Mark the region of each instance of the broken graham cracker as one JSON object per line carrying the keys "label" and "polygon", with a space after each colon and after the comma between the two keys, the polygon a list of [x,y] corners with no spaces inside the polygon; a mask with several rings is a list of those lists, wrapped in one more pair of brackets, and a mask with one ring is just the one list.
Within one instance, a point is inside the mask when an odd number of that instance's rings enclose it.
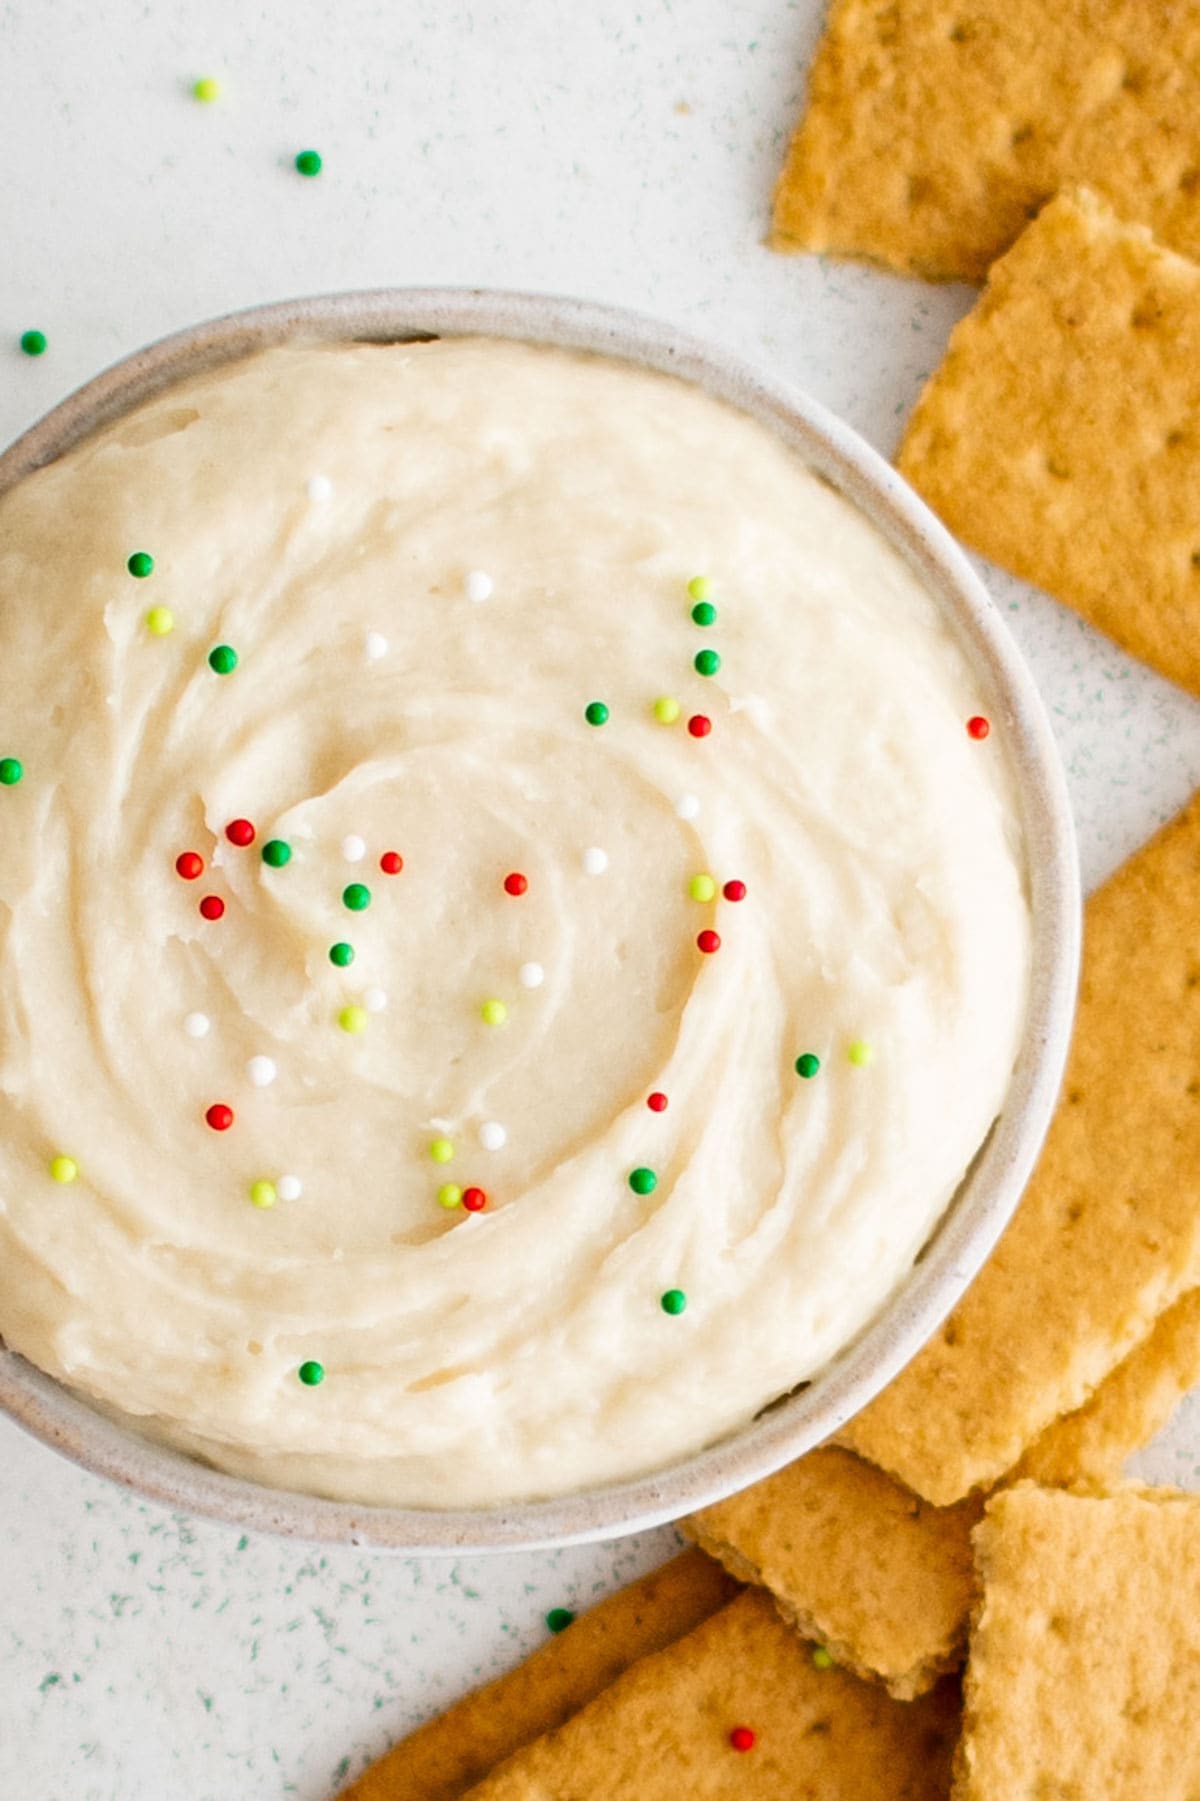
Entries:
{"label": "broken graham cracker", "polygon": [[676,1641],[726,1604],[737,1592],[736,1584],[708,1558],[692,1549],[589,1609],[516,1668],[468,1696],[397,1744],[346,1790],[341,1801],[455,1801],[496,1764],[580,1710],[637,1659]]}
{"label": "broken graham cracker", "polygon": [[1127,1489],[1110,1498],[1080,1497],[1027,1485],[1004,1491],[994,1499],[973,1538],[983,1596],[972,1630],[963,1736],[956,1773],[956,1801],[1017,1801],[1021,1797],[1085,1797],[1099,1801],[1195,1801],[1200,1783],[1200,1498],[1165,1490]]}
{"label": "broken graham cracker", "polygon": [[[817,1668],[809,1648],[779,1619],[766,1595],[750,1590],[666,1650],[641,1660],[564,1726],[521,1751],[470,1792],[470,1801],[692,1801],[799,1801],[942,1801],[946,1798],[959,1709],[955,1683],[907,1705],[835,1668]],[[740,1727],[754,1735],[750,1748],[736,1749],[729,1736]]]}
{"label": "broken graham cracker", "polygon": [[810,76],[808,102],[776,191],[772,242],[776,248],[862,256],[912,275],[979,281],[1050,195],[1072,184],[1092,185],[1129,217],[1146,221],[1173,248],[1200,257],[1200,119],[1195,78],[1200,62],[1200,12],[1192,4],[1147,5],[1143,0],[834,0]]}
{"label": "broken graham cracker", "polygon": [[1200,523],[1194,499],[1200,486],[1200,266],[1160,248],[1144,228],[1124,224],[1092,194],[1081,192],[1056,198],[993,271],[980,302],[952,333],[947,354],[919,400],[897,458],[901,471],[957,534],[984,554],[1064,601],[1135,656],[1200,695]]}
{"label": "broken graham cracker", "polygon": [[998,1247],[955,1311],[907,1368],[845,1429],[841,1439],[926,1499],[945,1506],[1006,1473],[1051,1419],[1077,1408],[1183,1292],[1200,1284],[1200,933],[1200,796],[1119,870],[1087,903],[1078,1017],[1062,1094],[1034,1175]]}

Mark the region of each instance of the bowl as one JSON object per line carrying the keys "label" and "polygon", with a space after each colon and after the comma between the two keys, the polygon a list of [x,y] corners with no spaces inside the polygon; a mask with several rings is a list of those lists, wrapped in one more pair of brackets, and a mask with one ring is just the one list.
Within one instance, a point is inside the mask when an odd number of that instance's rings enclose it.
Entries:
{"label": "bowl", "polygon": [[952,538],[882,457],[819,404],[726,351],[682,336],[671,326],[606,306],[523,293],[389,289],[309,298],[251,309],[188,328],[126,358],[69,397],[0,456],[0,492],[174,382],[274,345],[299,339],[386,342],[481,334],[604,354],[692,382],[761,421],[866,515],[920,576],[958,637],[994,718],[1002,723],[1016,778],[1032,906],[1032,984],[1023,1039],[1004,1108],[907,1279],[879,1316],[816,1377],[717,1444],[655,1474],[552,1500],[457,1511],[354,1505],[245,1482],[142,1438],[9,1350],[0,1350],[0,1407],[35,1436],[81,1465],[151,1498],[236,1525],[320,1542],[429,1553],[568,1545],[652,1527],[712,1503],[779,1469],[839,1430],[909,1361],[957,1302],[993,1248],[1018,1203],[1051,1117],[1071,1033],[1080,943],[1080,895],[1072,820],[1061,767],[1037,689],[986,591]]}

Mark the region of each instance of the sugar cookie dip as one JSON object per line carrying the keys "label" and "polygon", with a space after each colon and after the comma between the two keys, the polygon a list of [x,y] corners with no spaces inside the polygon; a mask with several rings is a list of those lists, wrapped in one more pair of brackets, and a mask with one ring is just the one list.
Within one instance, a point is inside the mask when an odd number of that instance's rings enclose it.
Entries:
{"label": "sugar cookie dip", "polygon": [[657,1469],[720,1438],[824,1365],[871,1321],[905,1277],[1004,1102],[1024,1022],[1030,949],[1024,854],[1004,736],[933,600],[877,531],[764,427],[691,386],[610,360],[492,339],[404,345],[302,345],[268,351],[171,388],[0,498],[0,1332],[8,1345],[145,1434],[267,1483],[354,1500],[446,1507],[557,1495]]}

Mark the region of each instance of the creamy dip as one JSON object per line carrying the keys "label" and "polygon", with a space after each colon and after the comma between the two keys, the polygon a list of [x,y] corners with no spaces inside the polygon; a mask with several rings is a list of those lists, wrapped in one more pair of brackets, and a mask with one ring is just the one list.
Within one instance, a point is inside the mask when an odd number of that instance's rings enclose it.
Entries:
{"label": "creamy dip", "polygon": [[874,1317],[907,1273],[1005,1099],[1025,1013],[1030,929],[1012,772],[969,665],[916,576],[863,517],[759,424],[687,385],[611,361],[496,341],[275,349],[173,388],[0,499],[0,920],[0,1329],[8,1345],[145,1432],[243,1475],[325,1495],[442,1507],[557,1494],[652,1470],[710,1443],[821,1367]]}

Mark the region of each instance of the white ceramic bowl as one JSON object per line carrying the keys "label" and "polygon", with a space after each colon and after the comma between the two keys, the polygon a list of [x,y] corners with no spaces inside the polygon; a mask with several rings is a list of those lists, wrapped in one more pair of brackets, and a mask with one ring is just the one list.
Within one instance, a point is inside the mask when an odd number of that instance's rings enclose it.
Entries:
{"label": "white ceramic bowl", "polygon": [[875,1322],[820,1375],[721,1443],[653,1475],[555,1500],[471,1511],[359,1507],[238,1480],[141,1438],[11,1352],[0,1350],[0,1405],[41,1440],[90,1469],[170,1505],[237,1524],[318,1541],[432,1552],[568,1544],[645,1528],[712,1502],[778,1469],[838,1430],[897,1373],[951,1310],[992,1249],[1017,1204],[1049,1123],[1070,1037],[1079,953],[1079,888],[1072,822],[1060,764],[1037,691],[984,589],[956,544],[890,466],[858,436],[816,403],[722,350],[691,341],[664,324],[599,305],[513,293],[395,289],[312,298],[254,309],[187,329],[129,357],[72,395],[0,456],[0,492],[177,379],[294,339],[393,341],[481,333],[607,354],[694,382],[760,420],[864,512],[916,570],[961,639],[1015,765],[1032,896],[1033,984],[1023,1042],[1004,1110],[905,1284]]}

